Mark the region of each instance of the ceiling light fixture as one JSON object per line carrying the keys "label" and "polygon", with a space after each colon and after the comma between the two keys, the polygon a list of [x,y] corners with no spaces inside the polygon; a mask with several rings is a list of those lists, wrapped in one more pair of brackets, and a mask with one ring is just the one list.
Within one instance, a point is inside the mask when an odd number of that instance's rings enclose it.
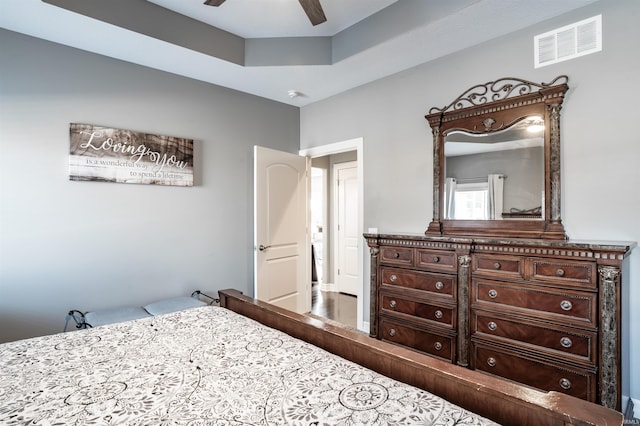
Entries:
{"label": "ceiling light fixture", "polygon": [[292,99],[299,97],[305,97],[305,96],[302,92],[295,90],[289,90],[288,92],[288,96]]}

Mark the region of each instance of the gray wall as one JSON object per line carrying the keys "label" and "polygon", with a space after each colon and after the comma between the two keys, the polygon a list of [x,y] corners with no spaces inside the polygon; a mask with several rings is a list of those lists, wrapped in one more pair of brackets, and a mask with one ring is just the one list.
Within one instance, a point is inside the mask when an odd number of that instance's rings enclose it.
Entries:
{"label": "gray wall", "polygon": [[[63,331],[66,312],[72,308],[89,310],[126,305],[141,305],[160,298],[187,294],[196,289],[215,293],[216,289],[233,287],[253,295],[253,144],[296,153],[299,147],[299,109],[291,106],[13,33],[0,29],[0,149],[2,161],[0,168],[0,342]],[[192,188],[68,181],[69,122],[86,123],[195,139],[195,184]]]}
{"label": "gray wall", "polygon": [[[561,131],[563,223],[571,239],[640,240],[640,166],[640,145],[637,134],[638,71],[640,67],[638,51],[640,4],[637,0],[599,1],[563,16],[355,89],[301,109],[301,149],[362,137],[365,169],[364,228],[377,227],[380,232],[423,233],[432,217],[432,135],[424,116],[432,106],[445,106],[470,86],[504,77],[519,77],[539,82],[549,82],[558,75],[568,74],[570,88],[563,108]],[[604,48],[602,52],[538,69],[533,69],[533,36],[598,14],[603,16]],[[624,393],[640,399],[640,308],[640,249],[635,249],[630,258],[631,287],[628,296],[623,299],[627,338],[624,349],[632,353],[624,361],[625,386]],[[364,294],[369,293],[367,275]]]}

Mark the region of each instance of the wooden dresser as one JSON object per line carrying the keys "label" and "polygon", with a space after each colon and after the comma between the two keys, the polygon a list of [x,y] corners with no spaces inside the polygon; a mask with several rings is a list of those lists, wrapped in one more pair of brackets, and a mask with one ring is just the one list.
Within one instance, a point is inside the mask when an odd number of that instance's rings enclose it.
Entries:
{"label": "wooden dresser", "polygon": [[622,290],[626,286],[625,259],[636,243],[619,242],[605,243],[527,239],[463,238],[438,236],[365,234],[371,255],[371,289],[370,334],[374,337],[405,346],[454,363],[546,390],[558,391],[621,410],[621,328]]}

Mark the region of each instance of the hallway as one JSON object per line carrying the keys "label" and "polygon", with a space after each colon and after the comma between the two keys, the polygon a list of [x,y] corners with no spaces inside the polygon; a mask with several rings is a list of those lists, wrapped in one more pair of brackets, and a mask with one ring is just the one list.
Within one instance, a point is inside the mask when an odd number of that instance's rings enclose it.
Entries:
{"label": "hallway", "polygon": [[357,297],[336,292],[331,292],[321,291],[318,285],[314,285],[312,292],[312,309],[311,314],[331,320],[342,324],[353,329],[357,329]]}

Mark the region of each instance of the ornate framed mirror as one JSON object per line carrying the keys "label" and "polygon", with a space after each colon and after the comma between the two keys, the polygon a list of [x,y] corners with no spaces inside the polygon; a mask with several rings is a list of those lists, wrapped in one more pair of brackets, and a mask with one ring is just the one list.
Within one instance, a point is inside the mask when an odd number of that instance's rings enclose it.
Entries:
{"label": "ornate framed mirror", "polygon": [[425,117],[432,128],[434,147],[433,219],[424,234],[431,235],[452,235],[526,238],[567,239],[561,219],[560,174],[560,112],[564,96],[568,88],[568,76],[560,76],[549,83],[536,83],[515,78],[505,78],[472,87],[463,93],[450,104],[442,108],[433,107]]}

